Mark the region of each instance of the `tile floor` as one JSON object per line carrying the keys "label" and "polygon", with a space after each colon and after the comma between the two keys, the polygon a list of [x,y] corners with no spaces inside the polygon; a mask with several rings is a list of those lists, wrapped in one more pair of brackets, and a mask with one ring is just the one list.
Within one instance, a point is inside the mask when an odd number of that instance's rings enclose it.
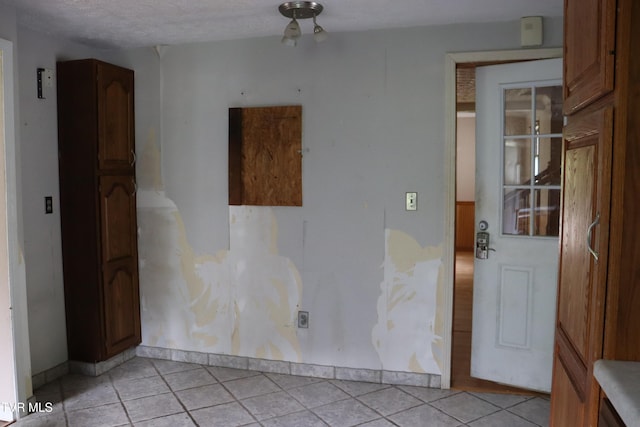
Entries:
{"label": "tile floor", "polygon": [[88,377],[70,374],[35,391],[38,402],[53,403],[52,411],[32,414],[15,423],[15,427],[38,426],[56,427],[141,426],[175,427],[190,426],[261,426],[266,427],[365,426],[370,427],[403,426],[417,427],[440,426],[507,427],[548,426],[549,400],[540,397],[478,393],[323,379],[256,372],[137,357],[99,377]]}

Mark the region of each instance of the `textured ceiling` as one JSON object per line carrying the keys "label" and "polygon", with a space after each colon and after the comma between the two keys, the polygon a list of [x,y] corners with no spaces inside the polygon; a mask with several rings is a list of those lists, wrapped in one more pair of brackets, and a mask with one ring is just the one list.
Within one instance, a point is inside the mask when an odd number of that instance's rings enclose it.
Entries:
{"label": "textured ceiling", "polygon": [[[17,8],[20,23],[35,30],[98,47],[135,47],[178,44],[195,42],[280,35],[288,21],[278,13],[279,1],[257,0],[232,0],[228,1],[210,0],[0,0]],[[523,16],[561,16],[563,0],[323,0],[325,9],[317,20],[328,32],[361,31],[365,30],[443,24],[516,20]],[[311,31],[310,22],[302,22],[302,29],[307,32]]]}
{"label": "textured ceiling", "polygon": [[468,67],[466,68],[458,67],[456,71],[456,83],[457,91],[456,89],[457,98],[456,102],[459,104],[475,104],[475,67]]}

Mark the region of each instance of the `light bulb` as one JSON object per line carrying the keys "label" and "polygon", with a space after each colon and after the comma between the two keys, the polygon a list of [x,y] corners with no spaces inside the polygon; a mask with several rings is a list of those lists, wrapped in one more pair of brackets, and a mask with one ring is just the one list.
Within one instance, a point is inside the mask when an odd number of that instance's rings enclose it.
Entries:
{"label": "light bulb", "polygon": [[297,45],[297,40],[298,39],[285,36],[282,37],[281,43],[285,45],[285,46],[294,47]]}
{"label": "light bulb", "polygon": [[328,39],[328,34],[321,26],[316,24],[314,28],[314,40],[317,42],[322,42]]}
{"label": "light bulb", "polygon": [[301,35],[301,30],[299,25],[297,21],[294,16],[294,18],[287,25],[285,29],[284,34],[285,37],[295,39],[300,37]]}
{"label": "light bulb", "polygon": [[316,16],[314,13],[313,17],[314,31],[314,40],[317,42],[321,42],[325,41],[328,37],[327,33],[321,26],[317,24],[316,20]]}

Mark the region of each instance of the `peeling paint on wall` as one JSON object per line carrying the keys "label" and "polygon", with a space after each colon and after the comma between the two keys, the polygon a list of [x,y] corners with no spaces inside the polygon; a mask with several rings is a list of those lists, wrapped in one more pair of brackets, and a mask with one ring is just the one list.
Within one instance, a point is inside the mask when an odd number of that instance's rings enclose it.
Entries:
{"label": "peeling paint on wall", "polygon": [[151,132],[138,167],[142,177],[138,200],[140,283],[143,344],[170,348],[290,361],[301,361],[301,353],[294,322],[301,299],[302,285],[300,274],[290,259],[279,255],[277,243],[278,230],[274,212],[268,207],[233,206],[229,208],[230,222],[230,249],[220,251],[213,255],[196,253],[188,241],[183,220],[175,203],[165,195],[160,178],[160,156]]}
{"label": "peeling paint on wall", "polygon": [[[228,266],[232,269],[231,278],[237,291],[235,299],[237,310],[235,325],[237,341],[233,344],[237,349],[237,354],[277,360],[301,361],[301,352],[296,333],[295,321],[302,294],[302,282],[299,272],[289,258],[278,255],[277,242],[277,224],[272,209],[268,207],[246,206],[230,206],[230,249]],[[257,354],[259,348],[261,356]]]}
{"label": "peeling paint on wall", "polygon": [[412,237],[402,231],[386,229],[385,234],[385,244],[384,275],[377,307],[378,321],[372,332],[372,340],[381,361],[384,370],[437,374],[441,374],[442,335],[442,312],[438,295],[442,293],[442,247],[423,247]]}

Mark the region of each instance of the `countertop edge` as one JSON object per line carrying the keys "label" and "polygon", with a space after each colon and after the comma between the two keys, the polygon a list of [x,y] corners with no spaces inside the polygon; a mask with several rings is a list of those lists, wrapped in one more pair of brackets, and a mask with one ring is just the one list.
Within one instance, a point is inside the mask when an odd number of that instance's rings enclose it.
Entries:
{"label": "countertop edge", "polygon": [[597,360],[594,365],[594,375],[602,389],[621,418],[627,426],[638,426],[640,422],[640,362],[605,360]]}

